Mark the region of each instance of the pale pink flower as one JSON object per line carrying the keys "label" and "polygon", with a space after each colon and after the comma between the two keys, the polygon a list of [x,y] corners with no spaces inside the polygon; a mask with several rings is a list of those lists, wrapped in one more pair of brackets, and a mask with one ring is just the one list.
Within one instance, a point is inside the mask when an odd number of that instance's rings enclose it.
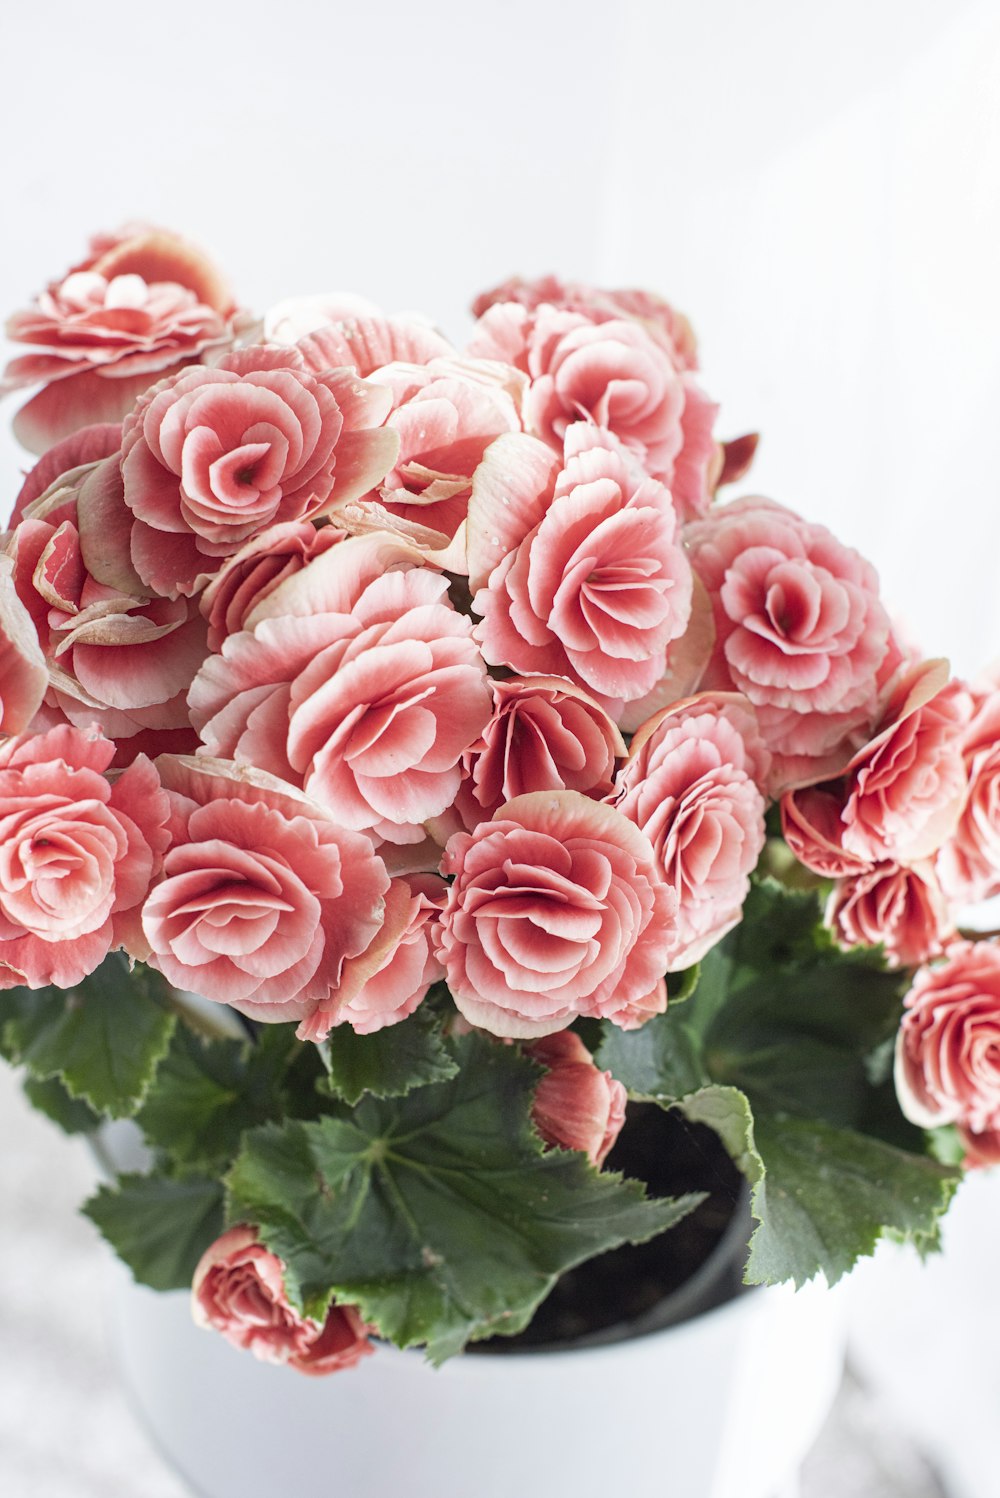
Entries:
{"label": "pale pink flower", "polygon": [[[394,880],[386,897],[386,928],[390,933],[390,940],[380,940],[378,945],[385,955],[381,963],[352,997],[337,1009],[336,1024],[349,1024],[357,1034],[370,1034],[406,1019],[418,1008],[433,983],[444,975],[433,938],[433,927],[439,918],[445,902],[447,887],[438,875],[414,873]],[[310,1038],[317,1038],[309,1027]],[[365,957],[370,963],[372,951]],[[336,1036],[330,1044],[336,1047]]]}
{"label": "pale pink flower", "polygon": [[838,878],[862,873],[870,867],[870,860],[850,852],[844,845],[845,826],[843,812],[846,799],[846,786],[842,782],[826,786],[812,786],[787,792],[780,799],[783,836],[794,855],[804,866],[823,877]]}
{"label": "pale pink flower", "polygon": [[368,975],[361,959],[381,932],[390,880],[369,840],[334,823],[322,809],[275,778],[221,761],[164,757],[157,763],[172,807],[172,844],[141,914],[149,961],[175,985],[264,1021],[308,1020],[317,1011],[349,999]]}
{"label": "pale pink flower", "polygon": [[673,351],[637,320],[621,317],[606,321],[598,311],[565,311],[543,303],[534,311],[510,301],[492,306],[481,317],[467,351],[474,356],[502,361],[524,372],[530,380],[521,405],[524,428],[561,452],[567,428],[582,417],[614,433],[650,475],[669,487],[680,515],[686,520],[707,510],[718,471],[718,449],[711,433],[718,408],[705,396],[691,374],[675,367]]}
{"label": "pale pink flower", "polygon": [[241,630],[253,609],[288,578],[305,566],[307,562],[344,538],[346,532],[333,525],[318,526],[309,521],[290,521],[270,527],[250,540],[228,560],[200,595],[198,608],[208,623],[208,649],[218,651],[227,636]]}
{"label": "pale pink flower", "polygon": [[0,554],[0,733],[7,735],[20,733],[27,729],[41,706],[48,688],[48,671],[31,616],[18,596],[13,576],[13,560],[8,556]]}
{"label": "pale pink flower", "polygon": [[123,423],[122,465],[125,503],[134,516],[129,544],[135,569],[148,586],[167,596],[196,593],[244,543],[274,524],[316,517],[362,494],[381,479],[394,460],[399,438],[380,425],[389,409],[390,391],[362,380],[351,370],[311,371],[300,349],[261,345],[226,356],[216,368],[190,367],[146,392]]}
{"label": "pale pink flower", "polygon": [[3,392],[43,382],[45,388],[22,408],[13,422],[18,438],[30,449],[41,453],[82,426],[121,420],[142,390],[168,372],[224,348],[233,342],[236,310],[229,288],[203,253],[168,231],[141,226],[95,241],[87,259],[41,293],[34,304],[7,321],[8,338],[32,346],[33,351],[10,361],[0,387]]}
{"label": "pale pink flower", "polygon": [[892,863],[882,863],[837,881],[828,904],[825,918],[839,944],[846,947],[883,945],[890,966],[916,966],[942,954],[948,940],[954,936],[954,923],[930,862],[906,868]]}
{"label": "pale pink flower", "polygon": [[625,1120],[627,1091],[608,1071],[599,1071],[590,1053],[574,1031],[564,1030],[535,1041],[525,1047],[526,1053],[548,1069],[536,1088],[532,1109],[532,1121],[544,1141],[549,1145],[582,1151],[596,1168],[600,1169],[617,1139]]}
{"label": "pale pink flower", "polygon": [[67,727],[8,739],[0,745],[0,987],[74,986],[95,970],[114,947],[142,955],[137,916],[168,842],[168,803],[155,768],[143,757],[109,783],[105,775],[115,746],[98,734]]}
{"label": "pale pink flower", "polygon": [[692,611],[692,575],[680,541],[675,510],[665,487],[642,473],[613,435],[584,422],[567,429],[562,464],[527,435],[513,435],[495,442],[477,473],[469,515],[469,560],[474,609],[484,617],[478,632],[487,662],[508,665],[517,672],[567,676],[593,695],[612,717],[619,718],[624,705],[649,694],[666,672],[670,645],[685,633]]}
{"label": "pale pink flower", "polygon": [[994,689],[975,695],[975,712],[962,737],[962,751],[968,783],[967,797],[954,833],[942,846],[937,861],[938,873],[944,888],[953,900],[971,903],[1000,894],[1000,690]]}
{"label": "pale pink flower", "polygon": [[903,1113],[919,1127],[931,1128],[955,1123],[969,1136],[1000,1135],[1000,948],[990,942],[956,942],[949,948],[945,962],[920,970],[905,1000],[905,1011],[896,1046],[896,1086]]}
{"label": "pale pink flower", "polygon": [[456,797],[462,776],[462,757],[490,720],[491,700],[482,659],[471,636],[471,622],[451,606],[442,574],[414,565],[415,553],[386,537],[351,537],[316,557],[267,596],[248,616],[248,628],[226,639],[220,654],[210,657],[196,679],[189,696],[192,720],[210,752],[251,764],[303,786],[341,825],[400,842],[420,842],[423,823],[446,812]]}
{"label": "pale pink flower", "polygon": [[248,1350],[261,1361],[284,1364],[309,1375],[323,1375],[351,1368],[374,1349],[369,1336],[374,1329],[364,1323],[356,1307],[332,1301],[322,1323],[300,1314],[290,1303],[284,1284],[285,1263],[259,1243],[255,1227],[237,1224],[212,1244],[197,1264],[192,1285],[192,1316],[200,1327],[217,1331],[238,1349]]}
{"label": "pale pink flower", "polygon": [[677,921],[668,957],[667,972],[681,970],[696,962],[740,920],[752,873],[764,844],[764,798],[751,773],[755,763],[738,726],[737,710],[709,700],[694,701],[658,715],[651,730],[636,735],[630,757],[619,775],[616,807],[650,838],[661,875],[677,897]]}
{"label": "pale pink flower", "polygon": [[531,1039],[564,1029],[579,1015],[629,1024],[636,1006],[644,1006],[654,991],[665,1000],[660,984],[674,935],[676,898],[658,874],[649,839],[615,810],[571,790],[519,796],[471,833],[458,833],[449,840],[441,872],[454,876],[440,928],[440,953],[457,1007],[470,1023],[497,1035]]}
{"label": "pale pink flower", "polygon": [[890,650],[890,623],[879,599],[877,573],[858,553],[842,545],[826,529],[769,500],[748,497],[725,506],[686,528],[692,564],[712,599],[716,635],[714,655],[701,685],[714,689],[735,687],[753,702],[766,741],[778,760],[775,770],[777,785],[822,780],[837,772],[872,727],[878,709],[880,670]]}

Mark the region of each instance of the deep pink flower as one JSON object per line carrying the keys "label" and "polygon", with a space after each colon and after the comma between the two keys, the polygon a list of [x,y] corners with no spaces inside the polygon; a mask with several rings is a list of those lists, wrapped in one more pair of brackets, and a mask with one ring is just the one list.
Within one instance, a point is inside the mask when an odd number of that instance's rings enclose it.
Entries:
{"label": "deep pink flower", "polygon": [[45,388],[21,409],[14,422],[16,436],[30,449],[41,453],[79,428],[96,423],[120,421],[143,389],[166,373],[232,344],[236,310],[231,293],[215,268],[200,251],[167,231],[140,226],[96,241],[86,260],[40,294],[33,306],[14,315],[7,323],[7,336],[34,349],[8,364],[0,390],[4,392],[42,382]]}
{"label": "deep pink flower", "polygon": [[256,1228],[240,1224],[224,1233],[203,1255],[196,1268],[192,1288],[192,1316],[199,1326],[220,1332],[234,1346],[268,1362],[285,1364],[303,1373],[319,1376],[353,1367],[374,1349],[369,1339],[373,1328],[366,1325],[355,1307],[331,1302],[323,1323],[301,1315],[290,1303],[284,1286],[284,1263],[258,1241]]}
{"label": "deep pink flower", "polygon": [[304,1027],[317,1009],[329,1010],[350,998],[368,975],[361,960],[382,929],[389,877],[367,838],[336,825],[319,806],[270,776],[206,758],[180,759],[165,756],[157,763],[172,806],[172,842],[161,873],[143,908],[142,921],[151,963],[175,985],[264,1021],[301,1020]]}
{"label": "deep pink flower", "polygon": [[567,676],[593,695],[617,719],[625,705],[648,695],[666,673],[669,648],[687,630],[692,608],[691,572],[678,536],[676,515],[667,489],[641,472],[613,435],[587,423],[575,423],[567,430],[562,466],[534,439],[518,433],[495,442],[477,472],[469,515],[469,563],[475,610],[484,616],[479,632],[486,660],[521,672]]}
{"label": "deep pink flower", "polygon": [[11,529],[18,523],[27,507],[60,479],[65,483],[77,478],[74,470],[91,465],[100,460],[119,452],[121,444],[121,422],[85,426],[49,448],[27,474],[16,499],[9,523]]}
{"label": "deep pink flower", "polygon": [[228,355],[217,368],[190,367],[146,392],[123,424],[122,470],[125,503],[134,516],[129,544],[136,571],[148,586],[167,596],[195,593],[250,539],[274,524],[312,518],[369,490],[393,463],[399,442],[396,434],[380,426],[389,409],[389,390],[363,381],[351,370],[311,371],[300,349],[261,345]]}
{"label": "deep pink flower", "polygon": [[911,1121],[926,1129],[954,1123],[973,1136],[1000,1135],[1000,948],[989,942],[957,942],[949,948],[945,962],[920,970],[907,997],[896,1052],[896,1084],[902,1110]]}
{"label": "deep pink flower", "polygon": [[883,945],[890,966],[916,966],[941,955],[947,941],[954,936],[954,923],[931,864],[925,863],[906,868],[890,863],[883,863],[838,881],[834,888],[825,917],[839,943],[846,947]]}
{"label": "deep pink flower", "polygon": [[752,873],[764,844],[764,798],[752,775],[754,759],[737,725],[753,716],[745,709],[709,698],[702,702],[695,699],[657,716],[651,729],[636,735],[629,758],[618,777],[617,808],[646,834],[653,846],[660,873],[677,897],[677,920],[666,971],[682,970],[697,961],[740,920]]}
{"label": "deep pink flower", "polygon": [[942,846],[937,862],[938,873],[944,888],[951,898],[964,903],[972,903],[1000,893],[1000,691],[995,688],[975,695],[975,712],[962,737],[962,752],[968,784],[967,797],[954,833]]}
{"label": "deep pink flower", "polygon": [[167,843],[168,803],[155,768],[143,757],[110,783],[104,773],[113,758],[114,745],[95,732],[88,734],[69,727],[9,739],[0,744],[0,987],[57,985],[69,989],[97,968],[112,948],[126,947],[134,955],[143,955],[138,922],[139,908],[158,869]]}
{"label": "deep pink flower", "polygon": [[627,1025],[654,992],[665,1001],[660,982],[675,933],[676,898],[659,876],[649,839],[615,810],[570,790],[519,796],[471,833],[451,837],[442,864],[443,873],[454,876],[440,928],[440,948],[449,986],[459,1009],[469,1022],[498,1035],[530,1039],[564,1029],[580,1014]]}
{"label": "deep pink flower", "polygon": [[584,1152],[595,1167],[600,1169],[617,1139],[625,1120],[627,1090],[607,1071],[599,1071],[586,1047],[574,1032],[564,1030],[535,1041],[525,1048],[527,1054],[547,1068],[536,1089],[532,1110],[532,1121],[547,1144]]}

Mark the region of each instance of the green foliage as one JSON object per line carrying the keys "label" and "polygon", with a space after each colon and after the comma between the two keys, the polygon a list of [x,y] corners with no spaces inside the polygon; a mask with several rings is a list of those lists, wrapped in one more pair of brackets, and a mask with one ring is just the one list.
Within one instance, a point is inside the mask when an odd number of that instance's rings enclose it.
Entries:
{"label": "green foliage", "polygon": [[384,1335],[400,1346],[426,1343],[435,1363],[460,1350],[468,1340],[521,1330],[562,1271],[625,1241],[642,1242],[677,1222],[699,1198],[646,1200],[641,1184],[593,1170],[581,1153],[544,1149],[529,1120],[537,1069],[514,1049],[471,1036],[450,1042],[458,1069],[451,1078],[385,1101],[367,1095],[357,1107],[315,1122],[265,1126],[249,1135],[228,1179],[228,1218],[258,1223],[265,1243],[286,1262],[288,1291],[309,1314],[321,1315],[331,1294],[358,1304]]}
{"label": "green foliage", "polygon": [[440,1021],[430,1000],[426,1000],[408,1019],[368,1035],[358,1035],[348,1024],[335,1028],[321,1049],[329,1072],[327,1090],[353,1107],[366,1093],[379,1098],[404,1096],[414,1088],[448,1080],[455,1075],[456,1064],[444,1044]]}
{"label": "green foliage", "polygon": [[159,1062],[166,1053],[176,1020],[169,1009],[166,987],[158,975],[140,966],[131,972],[126,958],[116,952],[78,986],[66,991],[51,987],[38,990],[19,988],[0,992],[0,1047],[7,1058],[23,1065],[36,1080],[60,1078],[71,1098],[84,1101],[96,1111],[118,1117],[133,1114],[147,1092]]}
{"label": "green foliage", "polygon": [[120,1176],[114,1186],[103,1186],[83,1209],[140,1282],[156,1290],[189,1289],[199,1258],[223,1230],[223,1190],[220,1180],[204,1176],[128,1175]]}
{"label": "green foliage", "polygon": [[67,1133],[72,1134],[93,1132],[100,1125],[101,1117],[86,1102],[73,1098],[57,1077],[38,1079],[28,1076],[23,1083],[25,1093],[32,1105]]}

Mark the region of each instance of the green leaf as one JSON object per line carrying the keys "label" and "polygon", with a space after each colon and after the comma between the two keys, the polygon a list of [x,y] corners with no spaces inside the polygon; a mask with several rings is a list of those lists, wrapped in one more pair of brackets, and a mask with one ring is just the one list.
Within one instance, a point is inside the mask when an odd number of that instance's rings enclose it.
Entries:
{"label": "green leaf", "polygon": [[749,1101],[743,1093],[732,1087],[709,1085],[682,1099],[677,1105],[691,1122],[704,1124],[716,1132],[734,1163],[751,1186],[756,1186],[764,1174],[764,1165],[756,1146],[754,1131],[754,1120]]}
{"label": "green leaf", "polygon": [[699,1037],[686,1025],[684,1016],[669,1008],[667,1014],[655,1017],[637,1030],[626,1032],[609,1025],[595,1055],[596,1064],[624,1084],[631,1098],[670,1104],[697,1090],[709,1080],[703,1064]]}
{"label": "green leaf", "polygon": [[244,1130],[281,1117],[285,1109],[283,1086],[286,1069],[300,1048],[291,1025],[263,1026],[256,1043],[204,1038],[182,1023],[176,1029],[167,1055],[161,1064],[136,1119],[149,1144],[182,1163],[226,1164],[237,1153]]}
{"label": "green leaf", "polygon": [[581,1153],[544,1149],[529,1120],[539,1070],[516,1050],[474,1035],[453,1040],[456,1076],[388,1101],[367,1097],[351,1112],[309,1123],[270,1124],[248,1136],[228,1179],[229,1219],[258,1223],[263,1239],[286,1263],[288,1291],[308,1313],[321,1316],[331,1294],[361,1306],[363,1314],[399,1347],[427,1343],[430,1358],[438,1363],[472,1339],[522,1330],[561,1272],[598,1253],[629,1241],[642,1242],[676,1223],[700,1198],[646,1200],[641,1183],[594,1171]]}
{"label": "green leaf", "polygon": [[120,1177],[114,1186],[103,1186],[83,1209],[140,1282],[158,1291],[189,1288],[200,1256],[223,1231],[223,1192],[220,1180],[197,1176],[174,1178],[155,1175],[130,1174]]}
{"label": "green leaf", "polygon": [[26,1077],[23,1084],[24,1091],[32,1105],[69,1134],[93,1132],[101,1122],[101,1117],[86,1102],[72,1098],[58,1078],[39,1079]]}
{"label": "green leaf", "polygon": [[165,985],[158,975],[140,966],[130,972],[127,960],[116,952],[75,989],[9,990],[0,995],[0,1017],[5,1055],[24,1065],[37,1080],[60,1077],[71,1097],[84,1100],[96,1110],[117,1117],[133,1114],[144,1097],[160,1060],[166,1053],[176,1020],[167,1006]]}
{"label": "green leaf", "polygon": [[358,1035],[346,1023],[333,1030],[323,1050],[329,1073],[328,1086],[331,1092],[352,1106],[366,1093],[381,1098],[404,1096],[413,1088],[447,1080],[455,1074],[456,1066],[443,1041],[440,1021],[427,1001],[409,1019],[367,1035]]}
{"label": "green leaf", "polygon": [[884,1232],[911,1241],[923,1250],[937,1245],[938,1223],[962,1177],[960,1171],[851,1130],[834,1128],[824,1123],[780,1114],[775,1116],[757,1115],[754,1138],[766,1172],[754,1195],[754,1211],[761,1221],[752,1238],[746,1278],[751,1285],[793,1279],[798,1287],[821,1269],[831,1286],[862,1256],[871,1253]]}

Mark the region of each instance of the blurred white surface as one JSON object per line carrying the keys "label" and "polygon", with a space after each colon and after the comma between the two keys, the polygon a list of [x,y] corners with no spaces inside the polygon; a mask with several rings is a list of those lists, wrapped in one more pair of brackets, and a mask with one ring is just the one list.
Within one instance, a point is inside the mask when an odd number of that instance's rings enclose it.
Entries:
{"label": "blurred white surface", "polygon": [[[765,433],[752,485],[827,523],[879,565],[887,595],[925,646],[970,673],[1000,654],[1000,497],[991,437],[1000,390],[1000,10],[985,0],[844,0],[835,9],[770,0],[750,8],[738,0],[625,0],[615,11],[603,1],[351,5],[174,2],[160,11],[109,0],[98,11],[63,0],[8,5],[0,19],[0,49],[8,63],[0,105],[5,233],[0,251],[0,309],[14,309],[74,259],[90,232],[141,216],[179,228],[216,253],[245,301],[260,308],[292,292],[350,288],[394,308],[422,307],[458,338],[470,295],[515,270],[650,284],[686,308],[701,335],[705,386],[722,402],[721,433]],[[0,1483],[17,1498],[177,1498],[122,1415],[100,1341],[94,1234],[70,1212],[90,1179],[84,1155],[26,1116],[7,1075],[0,1093]],[[998,1309],[987,1262],[972,1270],[963,1258],[941,1266],[942,1285],[910,1308],[942,1379],[961,1387],[963,1420],[950,1436],[975,1461],[969,1430],[993,1428],[997,1390],[987,1377]],[[12,502],[22,458],[4,429],[0,442],[2,508]],[[1000,1192],[984,1187],[979,1235],[994,1242],[1000,1225]],[[18,1486],[3,1482],[11,1451],[18,1453]],[[954,1329],[960,1353],[933,1340]],[[985,1475],[975,1498],[992,1498]]]}

